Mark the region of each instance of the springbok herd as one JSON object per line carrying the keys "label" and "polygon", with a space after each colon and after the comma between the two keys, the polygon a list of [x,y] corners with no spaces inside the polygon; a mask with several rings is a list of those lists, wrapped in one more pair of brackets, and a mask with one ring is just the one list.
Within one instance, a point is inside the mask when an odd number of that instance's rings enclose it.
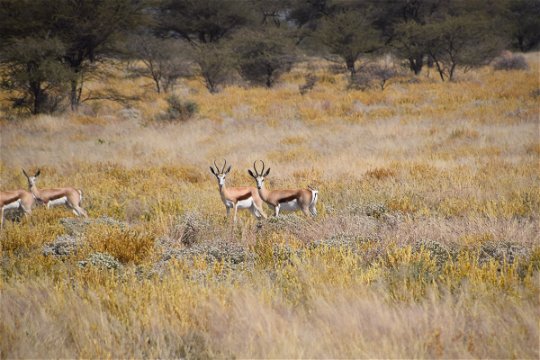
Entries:
{"label": "springbok herd", "polygon": [[[263,164],[260,173],[257,169],[257,161],[253,165],[253,170],[249,169],[248,173],[256,182],[256,188],[252,186],[229,187],[225,185],[226,176],[231,170],[231,165],[226,169],[228,163],[224,160],[223,168],[219,168],[214,159],[214,167],[210,166],[210,170],[217,180],[221,199],[226,208],[228,217],[230,213],[230,209],[234,209],[234,222],[236,222],[238,209],[248,209],[258,219],[267,217],[263,209],[263,201],[274,209],[275,217],[279,216],[280,211],[296,211],[300,210],[306,215],[317,216],[316,205],[319,191],[311,187],[304,189],[289,189],[269,190],[265,188],[264,183],[270,172],[270,168],[266,169],[263,160],[258,160]],[[83,195],[81,190],[73,187],[67,187],[44,189],[40,189],[36,186],[36,182],[41,173],[39,169],[33,176],[29,176],[23,168],[23,172],[28,182],[28,191],[23,189],[8,191],[0,191],[1,220],[0,229],[3,229],[4,211],[10,209],[22,210],[27,218],[31,214],[34,204],[43,204],[47,207],[61,205],[67,206],[78,216],[88,217],[87,213],[81,206]]]}

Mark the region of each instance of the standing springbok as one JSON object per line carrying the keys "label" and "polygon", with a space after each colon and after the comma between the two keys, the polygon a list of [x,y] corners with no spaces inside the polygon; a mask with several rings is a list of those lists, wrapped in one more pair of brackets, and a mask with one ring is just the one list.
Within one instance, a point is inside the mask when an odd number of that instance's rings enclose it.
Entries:
{"label": "standing springbok", "polygon": [[31,214],[33,203],[34,205],[34,197],[32,193],[25,190],[19,189],[21,190],[7,191],[0,191],[0,205],[1,211],[0,230],[3,230],[4,214],[5,210],[12,209],[22,209],[24,213],[26,218]]}
{"label": "standing springbok", "polygon": [[38,189],[36,185],[37,178],[40,174],[40,170],[37,171],[34,176],[29,176],[23,168],[23,174],[27,177],[29,189],[37,201],[46,204],[47,209],[51,206],[64,205],[71,209],[75,215],[80,216],[88,217],[87,212],[81,207],[82,197],[82,190],[71,187],[47,189]]}
{"label": "standing springbok", "polygon": [[263,202],[256,188],[245,186],[228,188],[225,184],[226,175],[231,171],[231,165],[225,170],[227,163],[224,158],[224,164],[221,171],[214,160],[215,169],[210,165],[210,170],[216,178],[218,182],[220,195],[223,202],[226,208],[227,213],[227,217],[229,217],[230,209],[234,208],[234,222],[236,222],[238,209],[249,209],[253,215],[259,219],[262,217],[267,218],[267,217],[263,209]]}
{"label": "standing springbok", "polygon": [[311,187],[307,189],[273,190],[267,190],[264,186],[264,181],[270,172],[270,167],[264,173],[265,167],[264,161],[260,160],[262,164],[262,169],[260,173],[256,169],[256,160],[253,165],[255,173],[250,170],[248,170],[249,175],[253,177],[256,181],[259,194],[263,201],[275,209],[274,211],[276,218],[279,214],[280,210],[287,211],[295,211],[300,210],[306,215],[308,215],[308,209],[313,216],[317,215],[316,205],[318,197],[318,190]]}

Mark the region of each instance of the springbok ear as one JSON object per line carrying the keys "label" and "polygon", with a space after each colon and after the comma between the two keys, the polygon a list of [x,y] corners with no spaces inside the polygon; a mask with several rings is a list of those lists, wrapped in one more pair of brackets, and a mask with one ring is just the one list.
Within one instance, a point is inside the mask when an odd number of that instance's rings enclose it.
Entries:
{"label": "springbok ear", "polygon": [[248,172],[251,177],[256,178],[256,177],[250,169],[248,169]]}
{"label": "springbok ear", "polygon": [[213,175],[217,176],[213,168],[214,167],[210,167],[210,171],[211,171]]}
{"label": "springbok ear", "polygon": [[233,166],[229,166],[225,173],[226,174],[227,174],[231,171],[231,167]]}
{"label": "springbok ear", "polygon": [[38,169],[38,170],[34,176],[34,177],[38,177],[40,174],[40,169]]}
{"label": "springbok ear", "polygon": [[22,171],[25,176],[25,177],[29,178],[29,177],[25,170],[23,168]]}
{"label": "springbok ear", "polygon": [[270,169],[269,167],[263,176],[265,177],[269,175]]}

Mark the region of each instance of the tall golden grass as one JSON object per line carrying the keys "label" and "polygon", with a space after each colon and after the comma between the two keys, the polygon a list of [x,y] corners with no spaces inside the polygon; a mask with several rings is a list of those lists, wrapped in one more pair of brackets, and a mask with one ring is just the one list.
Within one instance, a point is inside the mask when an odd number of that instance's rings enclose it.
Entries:
{"label": "tall golden grass", "polygon": [[[142,114],[137,118],[126,116],[121,105],[103,102],[83,106],[80,113],[7,120],[7,112],[1,113],[0,185],[3,190],[26,187],[20,168],[42,170],[40,187],[75,186],[84,189],[83,205],[92,218],[88,221],[73,219],[69,209],[37,207],[28,221],[8,221],[0,237],[2,269],[0,284],[0,358],[61,357],[311,358],[364,357],[539,358],[540,284],[539,212],[540,208],[538,56],[528,56],[530,71],[493,72],[489,67],[463,74],[457,83],[441,83],[426,74],[418,80],[400,79],[384,90],[346,91],[345,76],[329,72],[322,61],[310,66],[320,79],[314,90],[302,96],[298,91],[308,68],[300,65],[272,90],[231,86],[214,96],[207,93],[199,79],[185,80],[174,93],[199,105],[199,115],[185,122],[162,123],[157,119],[166,107],[165,95],[152,94],[147,81],[126,79],[119,68],[108,81],[89,83],[90,88],[112,87],[125,94],[142,94],[141,100],[131,105]],[[228,184],[252,184],[245,170],[259,157],[272,167],[268,188],[314,185],[320,190],[319,215],[315,220],[292,214],[258,223],[246,212],[234,228],[226,218],[214,178],[207,168],[214,159],[226,158],[233,165]],[[66,255],[53,255],[44,250],[63,241],[68,238]]]}

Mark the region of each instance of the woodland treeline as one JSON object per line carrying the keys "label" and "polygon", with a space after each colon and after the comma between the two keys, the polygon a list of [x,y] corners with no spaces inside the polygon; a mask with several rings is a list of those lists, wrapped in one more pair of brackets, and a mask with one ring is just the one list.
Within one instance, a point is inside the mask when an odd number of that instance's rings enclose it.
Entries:
{"label": "woodland treeline", "polygon": [[[391,54],[400,61],[400,69],[418,75],[429,65],[442,81],[453,81],[457,69],[466,69],[487,64],[504,49],[524,52],[537,49],[540,39],[540,1],[536,0],[282,0],[0,0],[0,56],[1,86],[13,107],[24,109],[33,114],[59,111],[65,103],[74,111],[84,101],[99,99],[84,96],[85,81],[107,61],[123,61],[133,76],[145,76],[152,79],[156,92],[169,92],[182,77],[199,76],[210,92],[217,92],[235,77],[254,86],[272,87],[283,73],[289,71],[296,62],[308,56],[320,57],[335,61],[349,77],[351,86],[361,86],[366,75],[377,76],[383,89],[385,80],[398,70],[391,67],[377,66],[365,60]],[[108,94],[113,99],[117,94]]]}

